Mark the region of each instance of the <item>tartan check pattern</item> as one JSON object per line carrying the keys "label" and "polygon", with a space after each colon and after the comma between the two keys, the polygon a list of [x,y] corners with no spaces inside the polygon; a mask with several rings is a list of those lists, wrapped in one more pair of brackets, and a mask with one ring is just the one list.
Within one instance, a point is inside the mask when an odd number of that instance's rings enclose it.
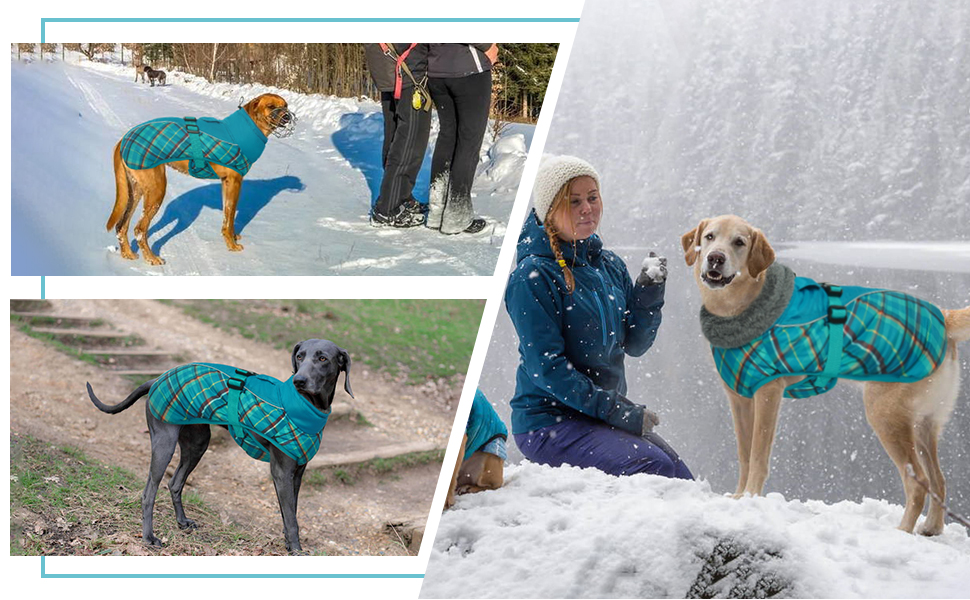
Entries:
{"label": "tartan check pattern", "polygon": [[[913,382],[924,378],[931,374],[943,360],[947,345],[944,317],[938,308],[930,303],[899,292],[878,290],[862,294],[846,304],[848,319],[843,328],[843,348],[838,377],[847,379]],[[823,371],[828,349],[828,321],[824,316],[805,324],[774,326],[761,336],[741,347],[728,349],[712,347],[716,366],[724,382],[741,396],[751,398],[759,388],[773,379],[787,375],[808,375],[807,379],[787,387],[784,395],[790,398],[805,398],[823,393],[835,386],[837,380],[815,377]]]}
{"label": "tartan check pattern", "polygon": [[205,179],[219,179],[211,167],[210,162],[226,166],[244,175],[249,171],[251,164],[238,144],[219,139],[201,131],[197,134],[203,157],[193,156],[188,132],[182,120],[154,120],[134,127],[126,133],[121,142],[121,156],[128,167],[135,170],[149,169],[164,163],[183,160],[190,160],[189,172],[193,177]]}
{"label": "tartan check pattern", "polygon": [[[229,377],[221,371],[203,364],[189,364],[174,368],[160,376],[151,387],[148,402],[153,415],[161,421],[176,424],[205,424],[230,425],[230,420],[227,399]],[[302,431],[289,420],[283,407],[272,403],[254,394],[247,388],[240,393],[239,423],[243,426],[244,434],[234,439],[250,457],[266,462],[270,460],[269,452],[253,435],[258,435],[274,444],[300,464],[305,464],[317,453],[322,436],[322,430],[314,435]]]}

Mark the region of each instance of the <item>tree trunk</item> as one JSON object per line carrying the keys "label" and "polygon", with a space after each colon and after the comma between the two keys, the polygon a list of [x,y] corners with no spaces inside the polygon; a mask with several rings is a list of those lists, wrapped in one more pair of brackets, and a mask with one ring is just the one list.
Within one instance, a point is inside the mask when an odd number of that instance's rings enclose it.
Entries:
{"label": "tree trunk", "polygon": [[215,73],[216,58],[219,44],[214,42],[213,47],[212,56],[209,73],[209,80],[210,82],[214,81]]}

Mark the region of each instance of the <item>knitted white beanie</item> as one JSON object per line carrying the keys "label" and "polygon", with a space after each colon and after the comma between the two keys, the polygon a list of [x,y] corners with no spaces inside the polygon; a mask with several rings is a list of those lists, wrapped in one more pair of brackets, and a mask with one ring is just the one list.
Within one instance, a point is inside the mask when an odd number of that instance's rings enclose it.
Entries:
{"label": "knitted white beanie", "polygon": [[544,155],[537,174],[533,190],[533,205],[540,222],[544,222],[552,205],[555,196],[564,185],[574,178],[588,176],[595,180],[598,188],[602,192],[597,171],[587,161],[571,156]]}

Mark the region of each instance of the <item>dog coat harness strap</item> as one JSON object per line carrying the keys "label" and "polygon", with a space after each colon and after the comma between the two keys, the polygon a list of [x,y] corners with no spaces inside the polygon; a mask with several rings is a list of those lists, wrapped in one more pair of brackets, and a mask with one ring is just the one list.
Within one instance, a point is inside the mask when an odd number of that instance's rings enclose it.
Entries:
{"label": "dog coat harness strap", "polygon": [[844,325],[848,319],[846,307],[841,304],[842,287],[822,282],[821,286],[826,293],[828,300],[827,314],[826,318],[828,325],[828,352],[824,368],[818,382],[821,386],[828,386],[830,381],[838,378],[844,344],[843,345]]}
{"label": "dog coat harness strap", "polygon": [[320,411],[298,392],[292,383],[292,378],[284,382],[271,377],[224,365],[207,363],[193,363],[174,368],[158,378],[149,391],[149,408],[155,417],[165,422],[182,425],[199,424],[212,424],[227,426],[235,442],[252,457],[264,461],[269,461],[270,455],[261,439],[271,443],[300,464],[306,464],[317,452],[329,414]]}
{"label": "dog coat harness strap", "polygon": [[229,424],[229,430],[234,440],[238,441],[244,437],[244,431],[240,424],[240,396],[245,387],[246,378],[256,373],[243,369],[236,368],[234,376],[229,377],[227,384],[227,417]]}
{"label": "dog coat harness strap", "polygon": [[794,277],[789,290],[786,286],[764,287],[774,299],[760,297],[754,304],[770,308],[779,297],[789,296],[783,312],[766,327],[746,310],[735,318],[716,317],[702,310],[702,330],[710,342],[716,366],[724,382],[740,396],[751,398],[759,388],[780,376],[802,375],[806,378],[786,387],[785,396],[792,398],[803,398],[827,392],[842,378],[869,381],[915,382],[929,376],[943,360],[947,346],[945,321],[941,311],[933,304],[899,292],[850,286],[820,284],[808,278]]}
{"label": "dog coat harness strap", "polygon": [[123,160],[128,167],[135,170],[149,169],[165,163],[188,160],[190,176],[205,179],[219,179],[210,163],[220,164],[245,176],[263,152],[267,138],[244,109],[240,108],[222,121],[210,117],[160,118],[137,125],[127,132],[122,139],[120,151]]}

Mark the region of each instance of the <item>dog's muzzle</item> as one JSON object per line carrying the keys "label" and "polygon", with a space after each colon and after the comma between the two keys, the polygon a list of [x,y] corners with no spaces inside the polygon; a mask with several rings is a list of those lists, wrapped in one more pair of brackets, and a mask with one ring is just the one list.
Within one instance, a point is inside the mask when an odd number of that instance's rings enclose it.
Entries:
{"label": "dog's muzzle", "polygon": [[295,114],[287,108],[282,107],[273,109],[270,113],[269,118],[270,123],[273,127],[272,134],[280,139],[292,135],[295,129],[295,125],[297,118]]}

